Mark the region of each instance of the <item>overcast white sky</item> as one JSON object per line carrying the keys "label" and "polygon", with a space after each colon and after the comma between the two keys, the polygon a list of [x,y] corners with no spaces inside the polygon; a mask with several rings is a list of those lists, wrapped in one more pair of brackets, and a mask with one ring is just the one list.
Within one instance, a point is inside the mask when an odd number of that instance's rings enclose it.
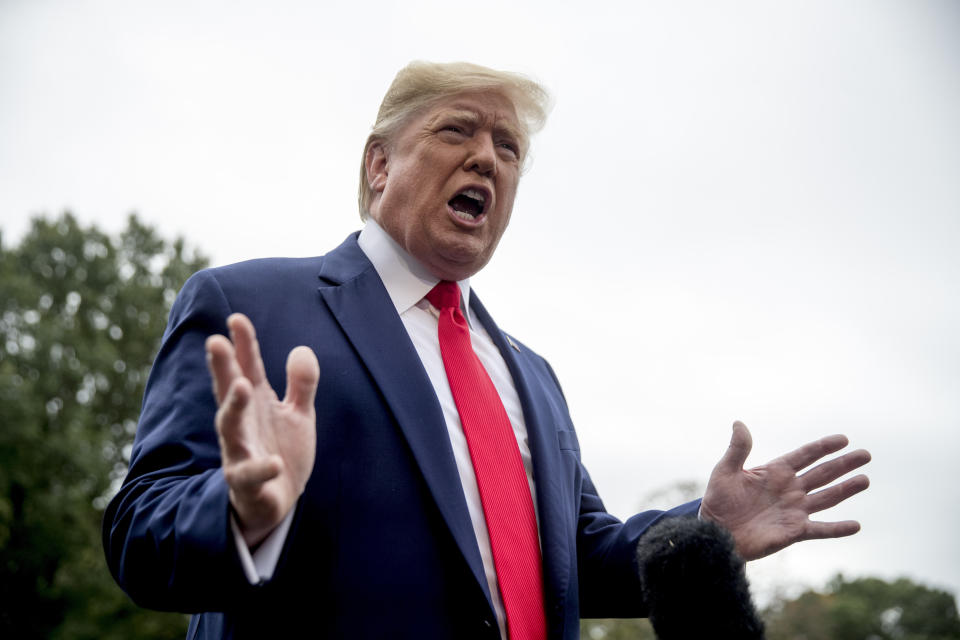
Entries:
{"label": "overcast white sky", "polygon": [[181,233],[220,264],[264,255],[314,255],[331,249],[360,224],[354,202],[361,149],[384,91],[397,70],[412,59],[465,60],[528,73],[545,83],[556,99],[551,119],[534,144],[534,162],[521,184],[512,223],[492,264],[473,283],[501,325],[550,359],[566,389],[587,464],[611,511],[624,517],[640,507],[644,495],[679,480],[704,480],[726,446],[731,421],[742,418],[754,432],[754,465],[826,433],[842,432],[873,453],[871,490],[826,516],[860,519],[865,529],[852,540],[808,542],[750,566],[758,592],[796,583],[818,586],[831,574],[901,576],[960,591],[960,252],[960,3],[950,0],[602,2],[586,11],[582,2],[367,2],[341,6],[317,2],[57,0],[0,0],[0,228],[8,246],[21,236],[31,215],[70,211],[113,232],[134,209],[168,237]]}

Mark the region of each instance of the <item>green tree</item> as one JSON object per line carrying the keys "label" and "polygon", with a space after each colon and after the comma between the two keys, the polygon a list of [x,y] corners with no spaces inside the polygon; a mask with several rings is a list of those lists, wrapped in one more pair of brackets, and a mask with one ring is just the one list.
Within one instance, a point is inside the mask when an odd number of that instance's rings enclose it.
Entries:
{"label": "green tree", "polygon": [[181,239],[169,243],[131,214],[125,230],[113,239],[94,226],[83,227],[68,212],[55,220],[37,218],[17,247],[0,247],[0,603],[0,637],[71,639],[183,638],[187,619],[182,614],[163,614],[137,609],[115,585],[106,568],[99,538],[103,506],[125,473],[145,381],[176,292],[189,274],[205,265],[206,259],[187,250]]}
{"label": "green tree", "polygon": [[645,617],[637,619],[587,619],[581,620],[580,629],[580,640],[655,640],[656,636],[650,623]]}
{"label": "green tree", "polygon": [[827,586],[823,593],[810,589],[796,598],[773,603],[765,612],[768,640],[937,640],[960,639],[960,621],[954,596],[948,592],[927,587],[903,578],[890,582],[875,578],[847,580],[838,574]]}

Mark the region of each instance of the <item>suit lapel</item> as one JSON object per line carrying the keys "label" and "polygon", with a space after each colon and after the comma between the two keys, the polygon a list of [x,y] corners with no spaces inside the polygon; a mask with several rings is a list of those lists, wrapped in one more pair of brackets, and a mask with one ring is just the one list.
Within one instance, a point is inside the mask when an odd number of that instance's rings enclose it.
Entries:
{"label": "suit lapel", "polygon": [[444,519],[476,579],[489,599],[486,578],[462,489],[443,415],[431,383],[377,273],[356,242],[356,236],[351,236],[340,247],[324,257],[320,277],[327,285],[319,289],[320,295],[350,341],[379,387],[404,435]]}
{"label": "suit lapel", "polygon": [[522,348],[500,331],[475,294],[471,292],[470,305],[497,346],[509,369],[521,403],[532,456],[537,497],[548,609],[548,620],[551,616],[551,606],[556,610],[563,611],[574,544],[568,533],[575,529],[573,506],[569,505],[570,498],[564,499],[562,479],[566,478],[559,452],[557,432],[549,417],[550,411],[542,392],[542,376],[534,372]]}

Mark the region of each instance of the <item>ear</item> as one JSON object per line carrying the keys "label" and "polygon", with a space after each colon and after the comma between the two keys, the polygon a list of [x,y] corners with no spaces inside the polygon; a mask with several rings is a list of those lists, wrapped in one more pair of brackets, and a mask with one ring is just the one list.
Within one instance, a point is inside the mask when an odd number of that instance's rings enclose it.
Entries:
{"label": "ear", "polygon": [[365,158],[365,167],[367,180],[372,190],[376,193],[382,193],[385,187],[388,172],[387,167],[387,152],[382,142],[375,141],[368,147]]}

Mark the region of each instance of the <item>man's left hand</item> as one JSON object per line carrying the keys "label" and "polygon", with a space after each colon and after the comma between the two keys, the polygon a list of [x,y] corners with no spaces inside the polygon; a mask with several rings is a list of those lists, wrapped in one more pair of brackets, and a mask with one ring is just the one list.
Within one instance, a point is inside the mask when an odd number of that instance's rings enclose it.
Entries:
{"label": "man's left hand", "polygon": [[861,474],[817,492],[813,492],[870,461],[871,457],[867,450],[860,449],[818,464],[802,474],[801,470],[848,445],[848,439],[842,435],[832,435],[807,444],[764,465],[750,469],[742,468],[752,447],[752,438],[746,426],[739,421],[734,423],[731,441],[727,451],[712,472],[701,506],[701,516],[727,528],[733,535],[738,553],[746,560],[761,558],[802,540],[848,536],[858,532],[861,526],[855,521],[818,522],[809,520],[809,515],[832,507],[867,488],[870,484],[867,476]]}

